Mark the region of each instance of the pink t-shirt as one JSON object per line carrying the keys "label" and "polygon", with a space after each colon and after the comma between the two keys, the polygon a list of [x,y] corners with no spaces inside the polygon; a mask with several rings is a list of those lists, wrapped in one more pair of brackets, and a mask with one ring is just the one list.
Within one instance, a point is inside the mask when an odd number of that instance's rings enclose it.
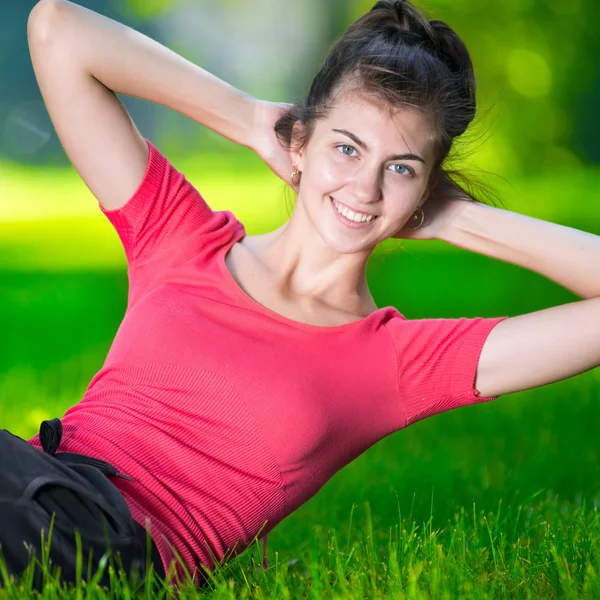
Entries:
{"label": "pink t-shirt", "polygon": [[[506,317],[408,320],[394,307],[385,307],[354,323],[326,328],[302,324],[272,312],[247,296],[225,267],[224,254],[245,235],[245,228],[230,211],[213,211],[198,192],[149,141],[150,161],[142,183],[127,204],[118,210],[102,210],[118,232],[126,253],[129,282],[127,309],[104,364],[91,381],[81,401],[64,414],[64,434],[59,450],[86,454],[107,461],[133,480],[111,479],[125,497],[135,520],[144,526],[149,517],[152,535],[167,569],[176,551],[199,584],[206,579],[197,564],[201,563],[212,570],[215,562],[239,553],[317,493],[334,474],[381,439],[421,419],[450,409],[495,399],[478,397],[474,383],[480,351],[491,329]],[[30,442],[40,448],[37,435]]]}

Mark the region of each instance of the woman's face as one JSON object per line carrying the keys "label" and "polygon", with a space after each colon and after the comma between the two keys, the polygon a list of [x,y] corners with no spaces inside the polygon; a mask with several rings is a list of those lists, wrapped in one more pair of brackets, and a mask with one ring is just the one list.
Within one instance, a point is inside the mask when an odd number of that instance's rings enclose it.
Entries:
{"label": "woman's face", "polygon": [[[426,199],[429,176],[433,165],[433,143],[430,125],[422,115],[415,111],[397,111],[392,117],[373,103],[356,95],[349,94],[340,99],[325,119],[317,121],[312,138],[302,151],[292,153],[292,157],[302,174],[297,203],[301,203],[311,223],[329,245],[338,252],[349,253],[372,249],[380,242],[395,235],[406,223],[415,211]],[[356,214],[346,213],[346,218],[339,213],[337,206],[343,211],[345,206]],[[374,216],[369,222],[364,221],[366,215]]]}

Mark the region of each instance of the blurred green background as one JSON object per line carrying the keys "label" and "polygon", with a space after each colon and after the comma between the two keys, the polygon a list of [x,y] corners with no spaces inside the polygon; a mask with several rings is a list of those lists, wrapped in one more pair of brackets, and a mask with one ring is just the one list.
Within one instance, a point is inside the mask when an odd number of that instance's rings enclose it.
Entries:
{"label": "blurred green background", "polygon": [[[100,368],[125,311],[127,294],[125,259],[119,239],[63,153],[38,92],[27,48],[25,22],[34,2],[4,0],[0,22],[0,118],[3,125],[0,154],[0,426],[26,437],[36,432],[42,419],[57,416],[80,399],[93,375]],[[445,20],[463,37],[473,56],[479,88],[480,117],[464,138],[460,166],[493,185],[506,209],[600,234],[599,146],[600,54],[600,4],[594,0],[505,0],[501,3],[472,0],[429,0],[424,6],[430,18]],[[426,420],[376,446],[338,476],[300,512],[327,519],[326,497],[343,494],[344,517],[351,500],[377,499],[378,492],[401,488],[406,498],[433,485],[461,503],[488,490],[519,489],[528,494],[546,486],[571,499],[597,490],[598,446],[596,439],[598,369],[573,379]],[[79,3],[142,31],[239,88],[263,99],[292,102],[304,94],[327,47],[351,22],[374,4],[360,0],[249,1],[92,0]],[[532,272],[437,242],[384,243],[369,263],[369,283],[378,305],[393,304],[409,318],[517,315],[577,299],[569,292]],[[214,209],[231,209],[253,234],[276,228],[288,217],[285,187],[256,156],[170,110],[137,99],[121,98],[140,129],[193,182]],[[525,476],[512,471],[517,462]],[[369,472],[371,487],[363,486]]]}

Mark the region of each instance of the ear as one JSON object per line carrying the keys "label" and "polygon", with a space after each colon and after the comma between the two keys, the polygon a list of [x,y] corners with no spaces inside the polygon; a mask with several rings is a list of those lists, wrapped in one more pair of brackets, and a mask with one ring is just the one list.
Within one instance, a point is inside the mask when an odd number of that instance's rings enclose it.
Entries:
{"label": "ear", "polygon": [[295,164],[299,171],[303,171],[304,156],[305,148],[301,147],[301,140],[304,139],[305,127],[300,121],[296,121],[293,127],[292,134],[290,155],[294,164]]}

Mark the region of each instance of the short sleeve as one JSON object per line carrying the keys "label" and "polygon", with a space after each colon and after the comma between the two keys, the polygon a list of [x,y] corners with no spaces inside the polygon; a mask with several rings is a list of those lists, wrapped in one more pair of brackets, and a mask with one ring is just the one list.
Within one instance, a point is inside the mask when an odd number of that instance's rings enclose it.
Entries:
{"label": "short sleeve", "polygon": [[123,245],[128,263],[151,260],[162,254],[171,254],[192,239],[197,240],[197,236],[214,231],[225,225],[229,215],[222,211],[216,212],[212,210],[201,195],[182,173],[176,170],[152,143],[145,139],[149,149],[148,165],[142,181],[136,191],[126,204],[118,209],[109,210],[100,205],[100,209],[114,226]]}
{"label": "short sleeve", "polygon": [[499,396],[481,397],[475,386],[478,362],[487,337],[496,325],[508,317],[474,318],[408,320],[403,317],[391,321],[386,326],[390,332],[396,351],[397,358],[400,400],[406,417],[406,426],[428,417],[463,406],[494,400]]}

